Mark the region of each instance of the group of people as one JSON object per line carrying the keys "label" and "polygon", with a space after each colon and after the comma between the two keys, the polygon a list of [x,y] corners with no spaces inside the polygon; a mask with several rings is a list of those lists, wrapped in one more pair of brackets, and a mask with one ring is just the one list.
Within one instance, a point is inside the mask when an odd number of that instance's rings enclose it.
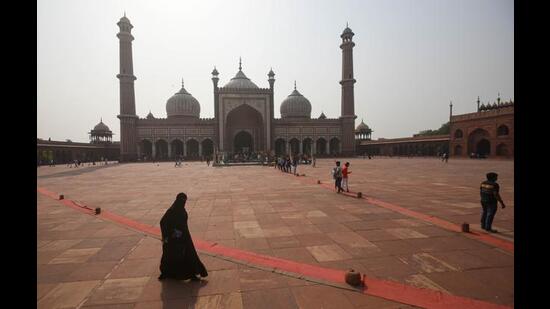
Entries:
{"label": "group of people", "polygon": [[342,164],[341,163],[340,161],[336,161],[336,165],[331,171],[332,176],[335,181],[335,188],[337,191],[337,193],[343,192],[345,186],[345,191],[349,193],[349,174],[353,173],[349,170],[350,163],[348,162],[345,163],[343,169],[340,165]]}
{"label": "group of people", "polygon": [[275,168],[277,168],[283,172],[289,173],[293,173],[295,176],[297,172],[297,167],[299,163],[299,160],[297,156],[293,157],[287,156],[285,157],[278,157],[275,166]]}
{"label": "group of people", "polygon": [[[188,216],[185,207],[187,196],[184,192],[177,194],[176,199],[161,219],[160,224],[162,236],[162,245],[163,251],[160,266],[160,272],[159,280],[170,279],[199,281],[203,277],[207,277],[208,273],[204,265],[200,260],[193,243],[187,222]],[[505,205],[499,193],[500,187],[497,182],[498,174],[494,172],[486,173],[486,180],[480,184],[480,193],[482,210],[481,221],[481,228],[486,231],[492,233],[498,232],[491,227],[498,208],[499,202],[504,210]],[[335,181],[335,188],[338,193],[345,191],[349,193],[349,175],[353,172],[349,171],[350,163],[346,162],[342,167],[340,161],[336,161],[331,173]],[[285,172],[291,172],[291,168],[298,165],[299,158],[286,156],[277,158],[276,167]],[[296,173],[296,167],[293,172]]]}

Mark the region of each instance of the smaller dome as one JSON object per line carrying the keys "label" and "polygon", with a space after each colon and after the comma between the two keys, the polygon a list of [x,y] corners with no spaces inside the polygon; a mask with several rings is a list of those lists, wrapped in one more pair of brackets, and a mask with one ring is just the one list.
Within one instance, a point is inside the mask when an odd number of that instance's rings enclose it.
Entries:
{"label": "smaller dome", "polygon": [[154,115],[150,112],[152,111],[150,111],[146,118],[149,119],[155,119]]}
{"label": "smaller dome", "polygon": [[352,35],[354,35],[353,31],[349,28],[347,24],[346,23],[346,27],[343,32],[341,36],[342,37],[348,35],[354,36]]}
{"label": "smaller dome", "polygon": [[318,119],[326,119],[327,118],[323,112],[322,112],[319,117]]}
{"label": "smaller dome", "polygon": [[363,119],[360,124],[357,126],[356,131],[367,131],[371,129],[363,122]]}
{"label": "smaller dome", "polygon": [[182,87],[179,92],[178,92],[168,99],[166,105],[166,111],[168,117],[181,116],[200,117],[200,105],[198,101],[189,93],[184,89],[182,81]]}
{"label": "smaller dome", "polygon": [[296,85],[294,90],[281,104],[280,109],[280,113],[282,118],[293,117],[307,118],[311,118],[311,104],[307,98],[306,98],[296,90]]}
{"label": "smaller dome", "polygon": [[93,131],[110,132],[111,132],[108,126],[103,123],[101,118],[100,124],[99,122],[94,128]]}

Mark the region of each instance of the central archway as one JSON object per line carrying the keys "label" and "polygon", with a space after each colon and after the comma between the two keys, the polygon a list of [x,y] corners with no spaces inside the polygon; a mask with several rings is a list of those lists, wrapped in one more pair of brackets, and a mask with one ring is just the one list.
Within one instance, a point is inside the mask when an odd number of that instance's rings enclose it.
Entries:
{"label": "central archway", "polygon": [[474,153],[475,154],[486,155],[490,155],[490,141],[489,143],[490,137],[489,132],[483,129],[479,128],[472,132],[469,136],[468,141],[468,154]]}
{"label": "central archway", "polygon": [[234,152],[242,151],[242,147],[249,147],[248,151],[251,152],[259,151],[264,149],[266,144],[262,116],[257,110],[246,104],[242,104],[228,113],[226,120],[224,139],[224,150]]}
{"label": "central archway", "polygon": [[477,149],[477,153],[481,155],[489,155],[490,153],[490,144],[489,140],[485,139],[481,139],[477,144],[476,149]]}
{"label": "central archway", "polygon": [[234,152],[250,152],[254,149],[253,144],[253,138],[251,134],[245,131],[241,131],[235,135],[233,147]]}

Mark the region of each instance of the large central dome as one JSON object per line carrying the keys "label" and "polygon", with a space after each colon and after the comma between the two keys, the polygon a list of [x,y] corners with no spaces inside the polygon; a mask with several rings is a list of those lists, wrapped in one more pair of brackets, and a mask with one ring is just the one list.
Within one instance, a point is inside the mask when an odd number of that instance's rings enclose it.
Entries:
{"label": "large central dome", "polygon": [[172,117],[189,116],[198,118],[200,114],[200,105],[198,101],[189,93],[185,89],[182,82],[182,87],[179,92],[175,94],[170,98],[168,100],[166,104],[166,110],[168,118]]}
{"label": "large central dome", "polygon": [[259,87],[250,80],[242,71],[241,61],[239,61],[239,70],[235,76],[224,86],[225,88],[242,89],[259,89]]}

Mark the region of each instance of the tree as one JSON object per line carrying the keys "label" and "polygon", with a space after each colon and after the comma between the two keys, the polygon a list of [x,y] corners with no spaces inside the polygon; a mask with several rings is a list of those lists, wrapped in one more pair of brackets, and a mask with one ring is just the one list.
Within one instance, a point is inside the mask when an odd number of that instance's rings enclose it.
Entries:
{"label": "tree", "polygon": [[417,134],[414,135],[416,136],[420,136],[439,135],[450,134],[450,123],[448,122],[443,124],[442,124],[440,128],[436,130],[432,130],[430,129],[421,131]]}

